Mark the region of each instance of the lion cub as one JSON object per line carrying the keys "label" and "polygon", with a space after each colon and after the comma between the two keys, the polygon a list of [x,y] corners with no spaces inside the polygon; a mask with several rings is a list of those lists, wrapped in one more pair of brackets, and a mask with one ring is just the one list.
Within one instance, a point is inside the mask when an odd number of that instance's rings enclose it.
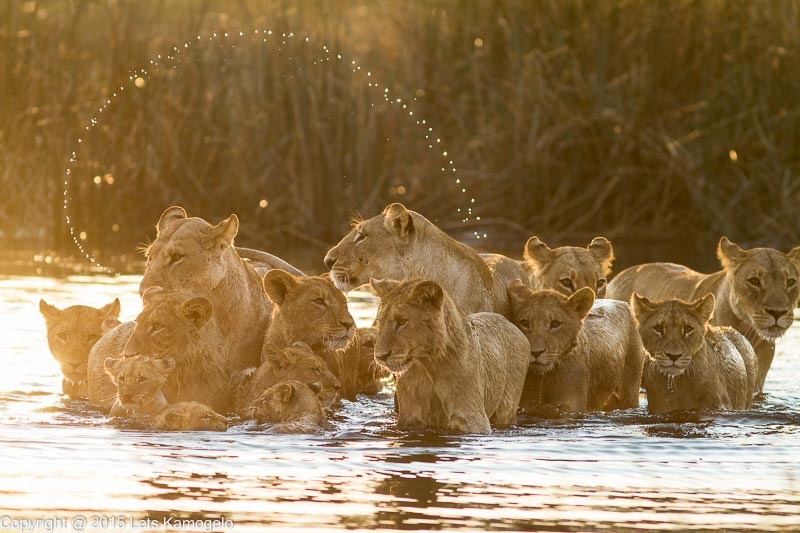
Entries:
{"label": "lion cub", "polygon": [[100,309],[87,306],[77,305],[60,310],[41,299],[39,308],[46,321],[48,345],[53,356],[60,366],[62,373],[62,392],[73,398],[88,398],[87,365],[90,350],[103,334],[119,325],[120,303],[118,299]]}
{"label": "lion cub", "polygon": [[164,410],[156,420],[155,429],[170,431],[227,431],[227,419],[202,403],[192,401],[190,402],[181,402],[171,405]]}
{"label": "lion cub", "polygon": [[121,416],[134,417],[146,415],[154,416],[159,414],[167,408],[169,404],[162,390],[167,381],[167,377],[176,367],[175,359],[169,358],[159,359],[144,355],[119,358],[107,358],[104,362],[105,369],[117,388],[116,398],[108,415],[114,417]]}
{"label": "lion cub", "polygon": [[567,246],[551,249],[535,235],[529,239],[525,246],[523,267],[529,275],[529,285],[535,289],[551,289],[567,296],[584,287],[592,288],[598,298],[605,298],[607,280],[614,258],[613,249],[610,242],[604,237],[595,237],[586,248]]}
{"label": "lion cub", "polygon": [[290,346],[282,348],[266,343],[262,355],[264,361],[258,369],[249,369],[235,374],[231,383],[234,399],[234,410],[245,416],[249,416],[249,409],[265,390],[282,381],[293,380],[308,384],[319,383],[321,388],[320,399],[327,408],[335,406],[340,400],[340,383],[322,359],[316,355],[306,343],[296,342]]}
{"label": "lion cub", "polygon": [[529,366],[521,406],[528,412],[547,411],[552,409],[568,412],[582,412],[637,407],[644,357],[644,353],[630,308],[626,303],[608,300],[595,300],[593,291],[586,286],[568,297],[551,290],[533,291],[518,280],[509,287],[513,313],[512,321],[526,336],[530,344]]}
{"label": "lion cub", "polygon": [[632,300],[639,332],[649,356],[644,368],[643,385],[647,393],[649,411],[655,413],[692,409],[746,409],[751,407],[758,373],[756,355],[748,340],[733,328],[711,326],[709,322],[714,312],[715,297],[710,294],[689,303],[674,299],[655,303],[635,293]]}
{"label": "lion cub", "polygon": [[295,380],[287,380],[274,385],[263,392],[253,404],[253,417],[260,423],[270,423],[277,424],[270,429],[275,433],[316,433],[326,426],[326,414],[318,396],[321,390],[320,383],[305,384]]}
{"label": "lion cub", "polygon": [[492,426],[514,425],[528,363],[529,345],[523,334],[501,315],[493,313],[463,314],[438,283],[429,280],[395,281],[372,279],[371,284],[381,299],[377,315],[379,327],[375,348],[375,360],[395,375],[398,424],[403,429],[435,429],[458,433],[490,433]]}

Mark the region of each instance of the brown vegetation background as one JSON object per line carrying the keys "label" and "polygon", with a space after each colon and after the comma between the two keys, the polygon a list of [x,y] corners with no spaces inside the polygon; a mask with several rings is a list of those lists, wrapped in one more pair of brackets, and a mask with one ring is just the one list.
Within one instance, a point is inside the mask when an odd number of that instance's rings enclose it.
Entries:
{"label": "brown vegetation background", "polygon": [[[319,270],[325,248],[340,239],[354,210],[371,216],[392,200],[402,201],[473,245],[519,255],[526,237],[536,234],[551,244],[584,244],[597,234],[615,242],[619,267],[643,260],[676,260],[707,269],[715,266],[712,248],[722,233],[746,245],[770,245],[785,249],[800,242],[800,8],[798,1],[631,1],[529,0],[331,1],[55,0],[0,2],[0,238],[6,248],[75,253],[63,220],[63,180],[72,150],[78,151],[70,182],[73,220],[87,247],[102,258],[129,253],[149,236],[161,210],[174,203],[212,221],[237,212],[243,225],[239,243],[268,250]],[[469,192],[465,196],[408,112],[383,100],[384,86],[393,98],[414,99],[412,110],[433,127]],[[191,41],[192,48],[153,68],[149,61]],[[150,66],[142,88],[129,79],[133,70]],[[471,197],[480,221],[461,222]],[[96,112],[122,85],[125,89],[102,114]],[[266,47],[255,29],[274,31]],[[358,72],[336,54],[359,60]],[[491,236],[487,242],[469,239],[474,231]],[[94,115],[99,124],[87,132],[84,128]]]}

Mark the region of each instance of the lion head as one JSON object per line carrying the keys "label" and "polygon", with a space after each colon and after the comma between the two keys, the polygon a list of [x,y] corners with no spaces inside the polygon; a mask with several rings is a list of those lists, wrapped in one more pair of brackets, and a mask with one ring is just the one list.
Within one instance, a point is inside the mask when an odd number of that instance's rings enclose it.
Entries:
{"label": "lion head", "polygon": [[40,310],[46,321],[48,345],[54,358],[59,364],[65,378],[75,384],[86,382],[88,357],[91,349],[103,334],[119,325],[120,302],[116,298],[113,302],[99,309],[80,305],[71,306],[61,310],[49,304],[44,300],[40,300]]}
{"label": "lion head", "polygon": [[260,423],[282,423],[296,421],[301,419],[312,421],[318,425],[322,424],[326,419],[325,411],[319,397],[321,386],[318,382],[309,384],[294,380],[287,380],[274,385],[263,392],[253,404],[253,416]]}
{"label": "lion head", "polygon": [[595,237],[586,248],[568,246],[551,249],[537,237],[533,236],[527,241],[524,253],[525,264],[530,274],[531,286],[541,289],[551,289],[568,296],[585,287],[591,288],[599,299],[605,297],[607,281],[614,258],[613,249],[610,242],[603,237]]}
{"label": "lion head", "polygon": [[583,321],[591,309],[594,302],[594,292],[590,287],[584,287],[569,296],[550,290],[533,291],[520,280],[515,280],[508,288],[512,309],[511,321],[524,333],[529,342],[531,351],[529,370],[539,374],[550,372],[557,366],[561,358],[572,351],[576,347],[579,335],[583,327]]}
{"label": "lion head", "polygon": [[713,295],[709,294],[691,303],[673,299],[659,302],[654,302],[634,293],[631,302],[638,328],[644,347],[660,372],[668,376],[676,376],[682,373],[691,365],[693,356],[703,348],[707,326],[714,311],[715,299]]}
{"label": "lion head", "polygon": [[281,348],[266,343],[262,355],[262,367],[265,367],[265,375],[269,376],[271,383],[287,380],[292,380],[304,383],[319,383],[321,388],[320,397],[326,407],[332,406],[339,402],[341,385],[338,379],[331,371],[325,361],[315,354],[307,344],[300,342],[295,342],[292,346]]}
{"label": "lion head", "polygon": [[718,245],[718,255],[732,289],[730,301],[734,311],[738,316],[746,319],[754,331],[762,338],[772,341],[783,335],[793,322],[793,312],[798,303],[800,292],[798,281],[800,274],[800,247],[796,247],[786,254],[772,248],[756,248],[744,250],[723,236]]}
{"label": "lion head", "polygon": [[405,254],[413,244],[419,230],[418,226],[424,219],[420,216],[408,210],[401,203],[393,203],[386,207],[381,214],[365,220],[354,220],[351,231],[333,248],[326,255],[324,261],[337,288],[346,292],[367,283],[372,278],[404,279],[406,270],[402,266],[408,259]]}
{"label": "lion head", "polygon": [[123,355],[127,357],[135,355],[147,355],[158,358],[173,357],[179,365],[183,362],[182,358],[188,353],[188,348],[194,346],[198,341],[198,332],[211,320],[213,312],[211,302],[204,297],[197,297],[186,293],[169,291],[159,287],[150,287],[143,296],[143,311],[137,316],[135,328],[123,348]]}
{"label": "lion head", "polygon": [[194,290],[200,293],[207,293],[225,280],[229,263],[226,259],[226,255],[236,254],[233,243],[239,227],[239,221],[235,214],[213,226],[199,217],[188,218],[184,208],[173,206],[163,212],[157,225],[157,239],[146,248],[147,267],[140,285],[140,294],[150,287],[159,286],[170,289]]}
{"label": "lion head", "polygon": [[[396,374],[401,374],[426,358],[441,356],[448,342],[448,320],[459,314],[454,305],[445,295],[441,286],[433,281],[423,280],[397,281],[372,279],[371,285],[381,299],[377,314],[378,332],[374,350],[374,356],[379,365]],[[464,327],[459,323],[450,327]]]}
{"label": "lion head", "polygon": [[117,397],[121,405],[127,409],[133,409],[151,400],[161,393],[169,375],[176,367],[175,359],[169,358],[155,358],[145,355],[140,355],[123,358],[107,358],[104,362],[105,370],[117,388]]}
{"label": "lion head", "polygon": [[285,343],[296,341],[303,342],[316,349],[323,348],[333,350],[344,349],[352,339],[356,329],[354,321],[348,310],[346,298],[329,280],[321,277],[298,277],[281,270],[272,270],[266,273],[263,282],[263,289],[269,299],[274,305],[270,336],[279,334]]}
{"label": "lion head", "polygon": [[156,429],[170,431],[227,431],[227,419],[204,404],[192,401],[193,402],[182,402],[171,405],[160,415],[156,421]]}

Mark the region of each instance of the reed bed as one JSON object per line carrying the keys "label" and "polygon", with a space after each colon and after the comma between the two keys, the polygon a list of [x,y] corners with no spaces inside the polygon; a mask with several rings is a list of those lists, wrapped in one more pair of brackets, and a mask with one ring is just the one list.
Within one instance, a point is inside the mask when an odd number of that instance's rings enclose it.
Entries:
{"label": "reed bed", "polygon": [[[621,261],[677,258],[700,267],[714,266],[711,250],[721,233],[743,243],[788,247],[800,242],[800,3],[795,1],[604,1],[558,0],[301,2],[243,0],[230,2],[86,0],[0,2],[0,242],[62,253],[73,251],[63,219],[63,180],[71,151],[79,152],[70,181],[73,219],[88,248],[101,256],[129,252],[149,235],[162,208],[176,203],[211,220],[238,213],[243,222],[240,243],[319,262],[322,251],[342,235],[353,210],[372,215],[391,200],[404,201],[461,238],[489,232],[492,240],[475,245],[520,252],[525,238],[534,233],[554,244],[587,240],[598,233],[646,252],[618,255]],[[214,31],[245,36],[198,41],[173,68],[151,68],[142,88],[130,84],[130,71],[148,65],[149,59]],[[415,117],[424,117],[456,165],[462,184],[442,170],[442,159],[404,109],[383,100],[383,86],[395,98],[414,99]],[[82,128],[120,85],[127,87],[88,133]],[[265,49],[256,28],[295,34],[283,44],[275,38]],[[472,197],[480,221],[461,222]],[[356,58],[363,69],[356,72],[336,55]],[[381,88],[369,87],[364,69]]]}

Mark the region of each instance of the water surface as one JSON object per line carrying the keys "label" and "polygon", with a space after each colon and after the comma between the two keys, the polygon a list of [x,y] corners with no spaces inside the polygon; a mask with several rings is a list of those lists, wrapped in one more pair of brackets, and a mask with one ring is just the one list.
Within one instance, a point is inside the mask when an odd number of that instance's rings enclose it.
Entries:
{"label": "water surface", "polygon": [[[700,413],[682,418],[647,415],[645,408],[564,420],[523,419],[517,428],[485,436],[457,437],[397,431],[390,393],[346,403],[326,435],[306,436],[266,435],[247,424],[231,428],[227,433],[165,433],[118,429],[84,404],[61,397],[59,369],[47,349],[44,321],[37,310],[40,297],[61,308],[77,303],[100,306],[119,296],[124,320],[134,318],[140,308],[137,277],[72,277],[65,280],[28,277],[0,277],[0,504],[0,514],[20,518],[60,517],[67,521],[63,530],[71,530],[71,518],[86,515],[92,531],[92,515],[120,515],[123,526],[148,517],[163,525],[164,518],[230,519],[236,531],[296,527],[366,529],[624,530],[630,528],[657,530],[715,529],[797,530],[800,526],[800,405],[800,327],[796,326],[778,343],[776,359],[766,385],[768,396],[751,411],[735,413]],[[374,302],[365,294],[351,296],[351,310],[361,326],[372,322]]]}

